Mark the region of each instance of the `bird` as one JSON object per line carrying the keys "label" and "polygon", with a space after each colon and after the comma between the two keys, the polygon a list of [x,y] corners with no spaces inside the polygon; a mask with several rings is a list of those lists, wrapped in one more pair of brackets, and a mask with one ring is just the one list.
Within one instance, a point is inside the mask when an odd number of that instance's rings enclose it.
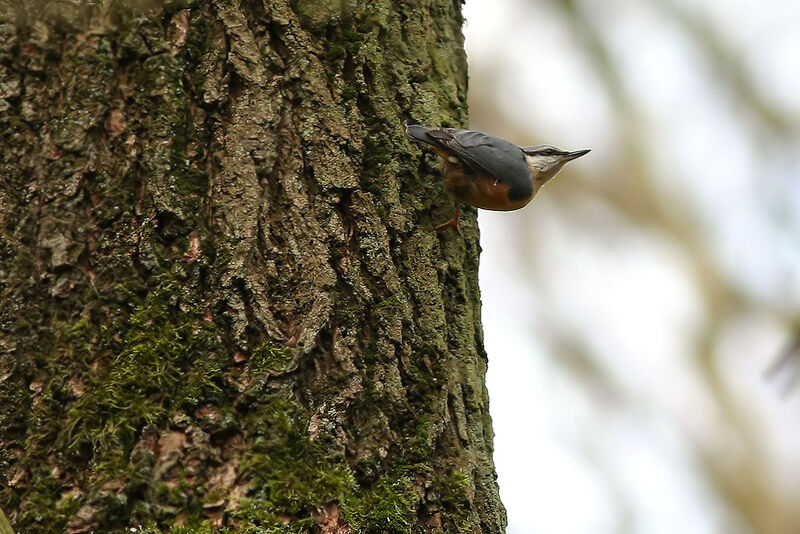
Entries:
{"label": "bird", "polygon": [[441,158],[443,167],[445,189],[459,200],[454,218],[436,226],[436,230],[458,226],[462,202],[481,209],[499,211],[510,211],[519,209],[528,204],[542,186],[557,174],[566,163],[589,153],[590,149],[567,151],[548,145],[519,146],[505,139],[481,132],[462,129],[423,126],[404,121],[405,135],[414,142],[431,145]]}

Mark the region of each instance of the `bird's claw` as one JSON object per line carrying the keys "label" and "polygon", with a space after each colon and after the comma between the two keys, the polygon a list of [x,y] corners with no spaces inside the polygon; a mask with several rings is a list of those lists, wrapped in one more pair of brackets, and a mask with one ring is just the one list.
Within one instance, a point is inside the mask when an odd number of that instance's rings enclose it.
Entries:
{"label": "bird's claw", "polygon": [[459,207],[454,217],[447,221],[443,223],[436,226],[435,229],[437,231],[453,226],[458,232],[459,228],[459,220],[461,211]]}

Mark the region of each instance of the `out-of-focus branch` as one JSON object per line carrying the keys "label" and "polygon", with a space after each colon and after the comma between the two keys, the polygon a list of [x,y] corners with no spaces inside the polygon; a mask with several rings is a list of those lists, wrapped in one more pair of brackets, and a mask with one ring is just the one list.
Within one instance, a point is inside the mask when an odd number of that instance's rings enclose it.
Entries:
{"label": "out-of-focus branch", "polygon": [[735,55],[735,48],[725,41],[718,28],[709,22],[707,18],[695,14],[671,0],[662,0],[656,4],[663,7],[665,13],[673,18],[677,25],[687,32],[697,45],[697,51],[706,56],[709,64],[723,81],[723,86],[732,90],[734,95],[740,100],[743,106],[754,114],[761,124],[774,134],[783,136],[800,132],[800,117],[787,113],[787,109],[779,109],[762,94],[755,85],[753,75],[749,73],[740,58]]}
{"label": "out-of-focus branch", "polygon": [[[551,0],[551,4],[561,11],[564,23],[590,61],[613,107],[621,135],[619,151],[626,155],[625,161],[618,162],[619,178],[613,187],[590,181],[561,183],[557,189],[565,195],[595,195],[639,225],[643,223],[671,238],[683,248],[689,256],[701,298],[707,309],[707,318],[695,344],[698,368],[737,444],[733,457],[712,449],[716,444],[698,444],[710,477],[718,486],[720,494],[759,532],[775,532],[772,518],[782,516],[785,525],[798,524],[796,515],[784,507],[778,494],[764,492],[768,479],[756,459],[764,453],[751,419],[739,409],[739,404],[719,373],[716,347],[728,318],[753,306],[748,295],[721,270],[702,233],[698,232],[699,222],[690,212],[666,201],[655,185],[653,163],[648,156],[647,136],[641,135],[647,128],[628,85],[604,36],[604,31],[584,8],[582,3],[574,0]],[[757,119],[770,135],[784,138],[797,131],[792,122],[799,123],[765,100],[742,63],[736,59],[718,32],[705,21],[668,2],[653,2],[654,6],[663,10],[692,40],[697,51],[708,59],[719,72],[719,90],[730,90]]]}

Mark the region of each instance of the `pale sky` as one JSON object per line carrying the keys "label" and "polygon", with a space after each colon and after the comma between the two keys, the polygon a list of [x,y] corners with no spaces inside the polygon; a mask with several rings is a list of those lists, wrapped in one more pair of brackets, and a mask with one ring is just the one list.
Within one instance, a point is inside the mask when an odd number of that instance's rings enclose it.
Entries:
{"label": "pale sky", "polygon": [[[699,285],[698,270],[681,244],[658,229],[643,226],[592,195],[548,195],[549,183],[524,210],[511,213],[479,212],[484,335],[489,359],[488,381],[501,497],[509,513],[509,534],[742,533],[751,532],[718,495],[699,464],[698,448],[737,452],[739,446],[712,399],[694,354],[697,338],[707,322],[708,304]],[[649,168],[666,209],[697,221],[697,238],[717,270],[755,306],[733,313],[716,339],[714,349],[719,376],[747,424],[757,428],[766,478],[796,496],[800,493],[800,393],[785,401],[762,374],[786,341],[787,332],[780,313],[797,312],[800,293],[800,145],[778,146],[758,128],[682,29],[668,22],[651,1],[618,0],[582,4],[590,8],[624,81],[641,130]],[[600,79],[570,28],[549,1],[467,0],[465,33],[473,94],[493,94],[510,130],[490,132],[505,138],[527,131],[532,138],[511,139],[522,144],[549,143],[568,149],[592,148],[592,153],[569,165],[555,180],[597,180],[618,183],[623,132]],[[709,17],[770,101],[800,118],[800,2],[743,0],[696,2],[676,2],[700,17]],[[559,359],[565,339],[594,369]]]}

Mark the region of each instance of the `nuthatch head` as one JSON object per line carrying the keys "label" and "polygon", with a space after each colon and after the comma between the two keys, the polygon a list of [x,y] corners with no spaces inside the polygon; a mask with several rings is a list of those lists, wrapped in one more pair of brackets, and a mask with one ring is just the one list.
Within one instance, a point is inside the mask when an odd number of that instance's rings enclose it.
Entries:
{"label": "nuthatch head", "polygon": [[[404,122],[406,135],[413,141],[431,145],[442,159],[445,178],[445,187],[460,201],[479,208],[502,211],[516,210],[526,205],[544,184],[554,176],[568,162],[589,153],[589,149],[570,152],[546,145],[520,147],[504,139],[479,132],[460,129],[427,127]],[[450,220],[436,228],[458,225],[461,204],[459,203],[456,215]]]}
{"label": "nuthatch head", "polygon": [[557,174],[565,164],[586,154],[591,151],[588,149],[573,151],[565,151],[549,145],[536,145],[532,146],[520,147],[523,153],[534,183],[534,187],[537,191],[543,185]]}

